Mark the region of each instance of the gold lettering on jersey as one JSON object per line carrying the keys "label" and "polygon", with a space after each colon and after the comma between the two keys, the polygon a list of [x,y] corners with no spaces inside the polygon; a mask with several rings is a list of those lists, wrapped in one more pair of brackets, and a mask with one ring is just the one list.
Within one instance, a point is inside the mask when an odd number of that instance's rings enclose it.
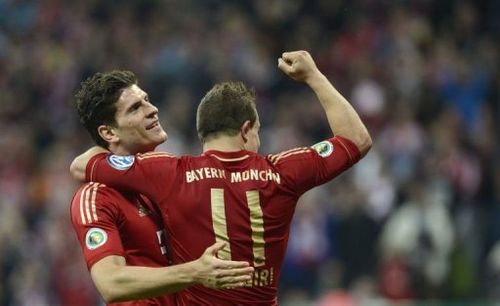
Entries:
{"label": "gold lettering on jersey", "polygon": [[245,287],[259,287],[268,286],[273,284],[274,274],[274,268],[269,268],[267,269],[255,269],[253,274],[253,278],[245,283]]}
{"label": "gold lettering on jersey", "polygon": [[[212,221],[216,242],[227,242],[229,241],[225,216],[224,195],[224,189],[212,188],[211,191],[211,199]],[[219,251],[218,252],[218,258],[226,260],[231,260],[231,253],[230,244],[226,243],[226,247]]]}
{"label": "gold lettering on jersey", "polygon": [[261,272],[259,276],[259,284],[260,286],[264,286],[269,284],[269,280],[268,278],[269,274],[269,270],[263,269],[265,270],[261,270]]}
{"label": "gold lettering on jersey", "polygon": [[205,168],[201,168],[193,170],[186,171],[186,182],[189,183],[205,179],[215,178],[219,178],[225,179],[226,177],[225,171],[222,169],[213,168],[207,167],[203,167]]}
{"label": "gold lettering on jersey", "polygon": [[273,181],[279,184],[280,184],[280,177],[279,173],[272,172],[272,170],[268,169],[269,170],[265,170],[249,169],[251,170],[246,170],[242,172],[232,172],[231,175],[231,183],[235,183],[240,182],[251,180],[269,181]]}
{"label": "gold lettering on jersey", "polygon": [[241,172],[232,172],[231,175],[231,182],[241,182],[242,180],[241,176]]}
{"label": "gold lettering on jersey", "polygon": [[196,172],[198,176],[199,177],[203,179],[203,168],[201,169],[195,169]]}
{"label": "gold lettering on jersey", "polygon": [[[230,178],[230,182],[235,183],[247,181],[273,181],[279,184],[281,180],[279,173],[275,173],[270,169],[266,170],[250,169],[240,172],[231,172]],[[204,167],[196,169],[192,170],[185,171],[186,178],[186,182],[189,183],[195,182],[206,179],[226,179],[226,173],[224,169],[213,168],[209,167]]]}
{"label": "gold lettering on jersey", "polygon": [[255,190],[246,192],[247,201],[250,212],[250,223],[252,231],[253,250],[254,258],[254,267],[259,267],[265,265],[265,253],[264,226],[263,213],[260,204],[259,192]]}

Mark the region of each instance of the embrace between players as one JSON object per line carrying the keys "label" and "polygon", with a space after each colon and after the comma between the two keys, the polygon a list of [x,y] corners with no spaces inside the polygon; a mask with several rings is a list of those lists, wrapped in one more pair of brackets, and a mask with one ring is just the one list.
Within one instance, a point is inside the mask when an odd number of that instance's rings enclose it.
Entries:
{"label": "embrace between players", "polygon": [[371,138],[354,109],[318,69],[307,51],[284,52],[278,60],[278,67],[292,79],[305,83],[313,90],[322,106],[334,136],[309,147],[294,148],[274,155],[258,155],[260,122],[255,103],[255,93],[240,82],[225,82],[217,84],[203,97],[197,109],[196,126],[204,151],[200,156],[175,156],[153,150],[168,138],[158,119],[158,111],[138,84],[133,73],[126,71],[98,73],[85,81],[76,96],[78,115],[97,145],[75,159],[71,166],[72,176],[85,182],[75,194],[71,207],[71,219],[94,283],[107,303],[120,305],[277,305],[277,285],[287,245],[290,224],[298,198],[308,190],[331,180],[361,159],[371,147]]}

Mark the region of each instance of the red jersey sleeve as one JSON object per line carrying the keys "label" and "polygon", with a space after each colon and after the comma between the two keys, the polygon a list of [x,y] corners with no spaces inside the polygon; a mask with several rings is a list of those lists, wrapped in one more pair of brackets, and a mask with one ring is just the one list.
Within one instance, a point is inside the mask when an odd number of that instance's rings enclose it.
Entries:
{"label": "red jersey sleeve", "polygon": [[296,192],[299,196],[308,190],[316,186],[326,183],[340,174],[352,166],[360,159],[361,155],[359,150],[354,143],[347,139],[342,137],[337,136],[318,143],[310,147],[297,148],[274,155],[269,155],[267,158],[278,170],[288,187]]}
{"label": "red jersey sleeve", "polygon": [[109,188],[102,184],[92,182],[82,185],[74,196],[71,205],[71,221],[76,234],[81,246],[86,263],[89,271],[93,264],[105,257],[112,255],[125,256],[125,254],[118,229],[118,225],[123,217]]}
{"label": "red jersey sleeve", "polygon": [[86,174],[86,181],[94,181],[102,183],[119,190],[136,192],[145,195],[156,203],[160,203],[166,196],[171,188],[177,174],[177,168],[179,164],[179,159],[172,155],[166,153],[156,152],[126,156],[121,156],[103,153],[95,156],[87,163]]}

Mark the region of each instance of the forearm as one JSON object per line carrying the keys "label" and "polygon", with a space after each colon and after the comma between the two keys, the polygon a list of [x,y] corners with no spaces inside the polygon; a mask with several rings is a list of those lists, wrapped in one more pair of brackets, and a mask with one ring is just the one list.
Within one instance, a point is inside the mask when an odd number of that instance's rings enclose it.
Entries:
{"label": "forearm", "polygon": [[76,157],[71,164],[70,168],[70,172],[73,178],[79,181],[84,181],[85,179],[86,167],[91,158],[99,153],[108,152],[105,148],[97,146],[92,147],[84,153]]}
{"label": "forearm", "polygon": [[363,156],[367,153],[371,146],[372,142],[371,138],[365,126],[354,109],[350,104],[333,86],[329,81],[321,72],[318,71],[307,79],[305,81],[315,93],[324,109],[331,129],[334,135],[344,137],[352,141],[358,148]]}
{"label": "forearm", "polygon": [[155,297],[162,295],[176,292],[189,286],[195,283],[195,277],[196,271],[193,262],[167,267],[157,268],[126,266],[116,266],[112,269],[95,273],[93,271],[92,276],[97,287],[107,302],[115,302],[140,299]]}

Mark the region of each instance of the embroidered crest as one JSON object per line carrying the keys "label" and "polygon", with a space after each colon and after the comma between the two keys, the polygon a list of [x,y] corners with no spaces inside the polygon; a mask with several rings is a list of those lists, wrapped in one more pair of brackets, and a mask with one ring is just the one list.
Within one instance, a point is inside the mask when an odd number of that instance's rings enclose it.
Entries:
{"label": "embroidered crest", "polygon": [[113,155],[109,155],[107,158],[108,163],[114,168],[118,170],[126,170],[130,168],[133,164],[135,160],[135,158],[133,155],[125,156]]}
{"label": "embroidered crest", "polygon": [[93,250],[105,244],[108,238],[107,233],[103,230],[99,228],[92,228],[87,232],[85,240],[86,244],[86,245],[89,250]]}
{"label": "embroidered crest", "polygon": [[322,141],[312,146],[312,147],[320,156],[324,158],[330,156],[334,150],[334,148],[333,144],[329,141]]}

